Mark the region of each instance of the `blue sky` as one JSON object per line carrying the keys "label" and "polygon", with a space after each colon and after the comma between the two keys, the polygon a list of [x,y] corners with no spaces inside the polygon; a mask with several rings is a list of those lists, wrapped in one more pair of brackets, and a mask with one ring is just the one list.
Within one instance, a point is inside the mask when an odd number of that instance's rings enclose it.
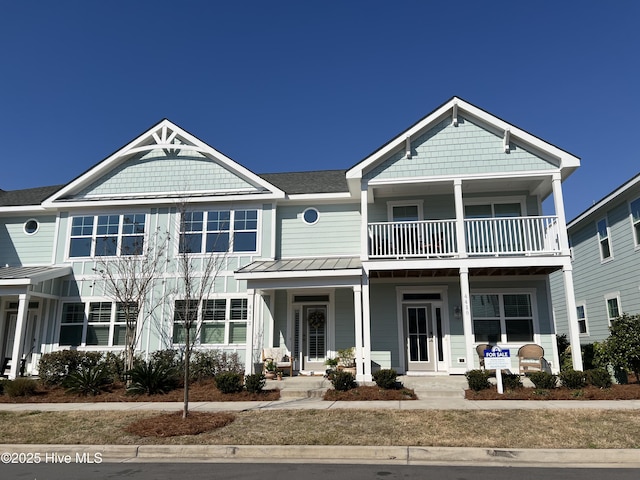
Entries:
{"label": "blue sky", "polygon": [[7,1],[2,3],[0,86],[1,189],[13,190],[68,182],[165,117],[257,173],[347,168],[453,96],[458,96],[582,158],[582,166],[565,184],[566,213],[569,220],[638,172],[636,113],[640,102],[640,1],[455,1],[242,1]]}

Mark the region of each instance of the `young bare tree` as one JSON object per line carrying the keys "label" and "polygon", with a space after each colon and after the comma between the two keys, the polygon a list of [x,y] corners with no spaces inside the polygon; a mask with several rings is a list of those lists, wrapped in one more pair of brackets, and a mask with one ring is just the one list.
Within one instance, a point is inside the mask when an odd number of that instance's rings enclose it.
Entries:
{"label": "young bare tree", "polygon": [[144,230],[131,236],[127,245],[121,245],[117,256],[98,256],[94,270],[101,277],[104,294],[114,300],[117,306],[117,315],[124,319],[125,337],[125,371],[131,370],[134,365],[135,353],[142,327],[164,300],[159,295],[154,299],[152,293],[158,282],[167,257],[168,236],[157,231],[144,240]]}
{"label": "young bare tree", "polygon": [[[184,345],[184,360],[183,383],[184,387],[183,404],[183,418],[187,419],[189,411],[190,362],[192,350],[200,335],[202,324],[201,320],[210,295],[214,290],[216,278],[223,267],[229,248],[229,240],[227,236],[222,240],[217,237],[213,240],[208,242],[204,255],[193,255],[201,252],[202,237],[200,236],[202,219],[197,217],[203,212],[191,212],[187,210],[187,205],[184,201],[178,208],[179,221],[179,251],[177,261],[177,271],[178,281],[175,304],[174,329],[179,326],[178,335],[174,334],[174,341]],[[219,226],[228,228],[228,222]]]}

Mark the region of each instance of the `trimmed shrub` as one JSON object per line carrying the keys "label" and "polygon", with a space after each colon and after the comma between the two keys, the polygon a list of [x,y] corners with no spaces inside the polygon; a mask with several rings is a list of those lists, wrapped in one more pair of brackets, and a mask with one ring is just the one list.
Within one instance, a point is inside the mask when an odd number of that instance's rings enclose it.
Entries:
{"label": "trimmed shrub", "polygon": [[[125,356],[124,352],[119,353],[107,352],[104,355],[100,364],[113,382],[119,381],[124,383],[125,379]],[[139,357],[134,357],[134,366],[142,361]]]}
{"label": "trimmed shrub", "polygon": [[491,383],[489,382],[490,372],[486,370],[474,369],[475,370],[470,370],[465,373],[469,388],[474,391],[480,391],[491,387]]}
{"label": "trimmed shrub", "polygon": [[393,369],[382,369],[373,373],[373,379],[378,387],[385,389],[395,389],[399,387],[397,380],[397,372]]}
{"label": "trimmed shrub", "polygon": [[336,371],[331,381],[332,384],[335,390],[340,391],[346,391],[358,387],[354,376],[351,372],[345,371]]}
{"label": "trimmed shrub", "polygon": [[595,346],[597,355],[604,365],[610,364],[616,369],[625,369],[634,373],[637,380],[640,381],[640,315],[632,315],[624,314],[611,322],[609,337]]}
{"label": "trimmed shrub", "polygon": [[564,371],[560,372],[559,377],[560,384],[564,387],[571,389],[579,389],[583,388],[586,384],[586,377],[585,372],[569,369]]}
{"label": "trimmed shrub", "polygon": [[543,371],[538,372],[532,372],[528,374],[528,377],[534,385],[537,390],[547,390],[552,389],[556,387],[557,380],[556,376],[550,373]]}
{"label": "trimmed shrub", "polygon": [[112,383],[111,375],[107,369],[103,366],[97,366],[81,367],[79,370],[72,373],[66,378],[63,384],[68,393],[75,393],[83,395],[98,395],[108,385]]}
{"label": "trimmed shrub", "polygon": [[246,390],[250,393],[260,393],[264,388],[266,384],[266,379],[264,374],[261,373],[249,375],[245,377],[245,386]]}
{"label": "trimmed shrub", "polygon": [[7,396],[12,397],[22,397],[34,395],[36,391],[37,387],[36,381],[26,378],[17,378],[17,379],[4,382],[4,391]]}
{"label": "trimmed shrub", "polygon": [[240,374],[244,373],[244,366],[236,352],[230,353],[218,350],[197,350],[192,353],[190,365],[190,379],[195,381],[213,378],[219,374],[225,372],[234,372]]}
{"label": "trimmed shrub", "polygon": [[589,384],[599,388],[610,388],[613,382],[610,374],[608,370],[603,368],[595,368],[597,369],[592,369],[585,372],[587,381]]}
{"label": "trimmed shrub", "polygon": [[161,362],[157,364],[151,361],[149,362],[143,362],[137,365],[128,373],[131,379],[131,384],[127,389],[127,393],[132,394],[144,394],[151,395],[160,393],[163,394],[175,389],[178,385],[178,378],[176,370]]}
{"label": "trimmed shrub", "polygon": [[154,364],[155,368],[178,371],[182,371],[184,367],[182,351],[177,349],[166,349],[152,352],[149,357],[149,362]]}
{"label": "trimmed shrub", "polygon": [[101,352],[81,352],[74,350],[63,350],[44,354],[39,361],[38,375],[42,383],[47,386],[60,385],[68,375],[76,371],[81,367],[97,366],[102,360],[103,356]]}
{"label": "trimmed shrub", "polygon": [[503,388],[510,390],[515,390],[523,387],[523,384],[521,380],[519,375],[514,373],[502,373]]}
{"label": "trimmed shrub", "polygon": [[3,379],[1,380],[0,381],[0,395],[4,394],[4,386],[6,382],[7,381]]}
{"label": "trimmed shrub", "polygon": [[240,393],[243,389],[242,376],[240,373],[232,372],[225,372],[217,374],[214,378],[216,386],[221,393],[225,394]]}

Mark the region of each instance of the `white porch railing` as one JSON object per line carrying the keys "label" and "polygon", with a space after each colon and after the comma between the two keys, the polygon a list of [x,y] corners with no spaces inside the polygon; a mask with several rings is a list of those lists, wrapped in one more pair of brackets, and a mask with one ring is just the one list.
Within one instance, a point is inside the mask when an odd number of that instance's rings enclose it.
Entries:
{"label": "white porch railing", "polygon": [[[486,256],[547,254],[552,255],[560,253],[558,222],[556,216],[534,216],[528,217],[473,219],[464,219],[465,243],[466,253],[471,256]],[[437,258],[459,256],[457,244],[455,219],[438,221],[394,222],[377,222],[368,224],[370,258],[405,258],[418,257]]]}
{"label": "white porch railing", "polygon": [[379,258],[384,257],[432,257],[453,256],[457,255],[457,244],[455,230],[455,220],[439,221],[397,222],[378,222],[369,224],[370,256]]}
{"label": "white porch railing", "polygon": [[560,254],[558,222],[556,216],[531,216],[526,217],[479,219],[465,219],[465,227],[466,247],[468,255],[521,255],[544,254]]}

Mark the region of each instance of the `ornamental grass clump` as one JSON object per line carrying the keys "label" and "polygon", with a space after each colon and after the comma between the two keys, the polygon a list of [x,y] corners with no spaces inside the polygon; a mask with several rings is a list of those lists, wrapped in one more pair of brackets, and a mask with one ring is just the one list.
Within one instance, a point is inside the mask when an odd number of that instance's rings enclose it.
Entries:
{"label": "ornamental grass clump", "polygon": [[35,394],[37,389],[37,385],[36,381],[26,378],[17,378],[17,379],[5,381],[4,384],[4,393],[8,396],[13,398],[18,397],[24,397],[31,396]]}
{"label": "ornamental grass clump", "polygon": [[95,396],[101,393],[108,385],[112,384],[111,376],[107,370],[100,366],[90,366],[86,367],[82,367],[68,376],[62,384],[66,389],[67,393],[79,394],[84,396],[91,395]]}

